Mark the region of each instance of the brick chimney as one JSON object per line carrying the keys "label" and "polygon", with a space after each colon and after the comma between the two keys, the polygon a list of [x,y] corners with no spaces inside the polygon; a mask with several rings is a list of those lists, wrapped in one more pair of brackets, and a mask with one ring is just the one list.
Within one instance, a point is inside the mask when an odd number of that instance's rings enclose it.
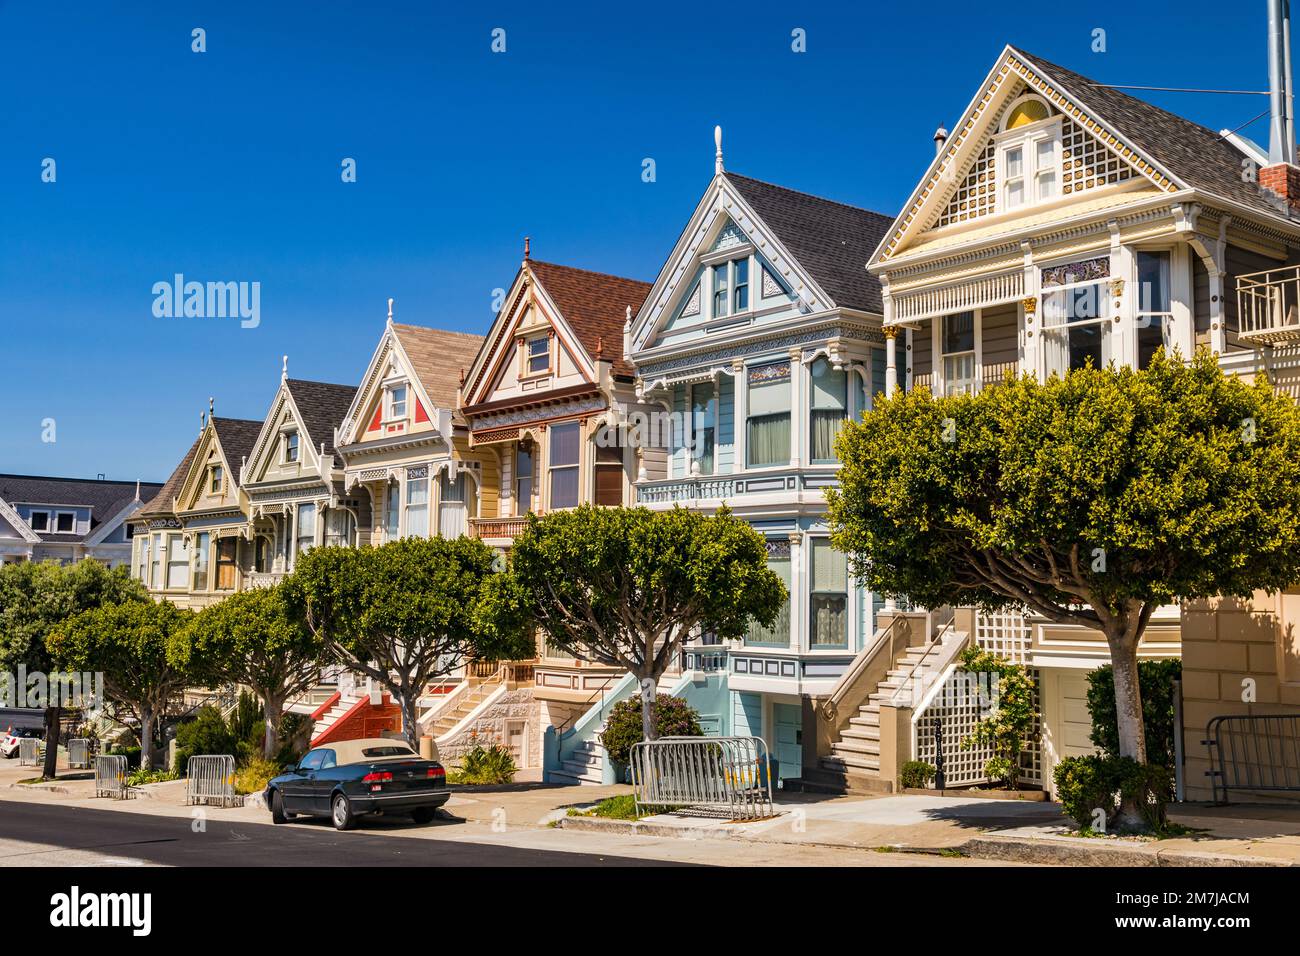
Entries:
{"label": "brick chimney", "polygon": [[1286,203],[1292,213],[1300,213],[1300,167],[1286,163],[1277,163],[1259,169],[1258,181],[1261,188],[1273,194]]}

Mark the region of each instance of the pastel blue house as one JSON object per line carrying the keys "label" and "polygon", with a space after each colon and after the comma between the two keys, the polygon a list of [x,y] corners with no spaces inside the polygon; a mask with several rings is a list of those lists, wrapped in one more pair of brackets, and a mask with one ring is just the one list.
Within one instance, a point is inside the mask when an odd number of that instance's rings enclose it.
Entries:
{"label": "pastel blue house", "polygon": [[836,483],[835,437],[843,422],[869,409],[893,368],[882,331],[882,288],[864,267],[893,218],[728,172],[723,168],[719,133],[716,172],[638,314],[629,322],[625,352],[636,367],[639,396],[663,410],[650,431],[663,449],[643,450],[635,500],[654,509],[680,505],[712,512],[724,504],[766,536],[770,567],[786,582],[791,597],[773,628],[753,627],[745,639],[729,647],[712,646],[706,637],[693,649],[712,653],[729,699],[722,722],[731,733],[762,736],[781,765],[782,778],[800,776],[802,698],[827,694],[871,635],[880,603],[851,580],[845,557],[829,546],[824,489]]}

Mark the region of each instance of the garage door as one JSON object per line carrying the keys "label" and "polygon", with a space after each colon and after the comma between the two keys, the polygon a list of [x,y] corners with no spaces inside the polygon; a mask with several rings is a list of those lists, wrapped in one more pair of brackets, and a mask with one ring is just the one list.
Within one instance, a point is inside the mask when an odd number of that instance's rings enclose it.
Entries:
{"label": "garage door", "polygon": [[1059,757],[1082,756],[1096,752],[1090,738],[1092,726],[1087,704],[1088,683],[1085,673],[1061,675],[1059,680],[1060,696],[1058,712],[1061,716]]}

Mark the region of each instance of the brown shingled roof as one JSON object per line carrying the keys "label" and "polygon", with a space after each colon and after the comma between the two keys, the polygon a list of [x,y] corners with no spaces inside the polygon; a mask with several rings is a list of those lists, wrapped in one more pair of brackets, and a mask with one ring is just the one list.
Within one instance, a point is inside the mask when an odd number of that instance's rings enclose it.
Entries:
{"label": "brown shingled roof", "polygon": [[599,343],[603,356],[613,360],[613,373],[628,378],[635,373],[623,355],[623,331],[628,306],[636,314],[652,287],[651,283],[565,266],[529,259],[528,266],[594,361]]}
{"label": "brown shingled roof", "polygon": [[394,323],[393,327],[429,399],[439,408],[455,410],[461,371],[470,368],[483,340],[483,336]]}
{"label": "brown shingled roof", "polygon": [[173,499],[178,493],[198,448],[199,441],[197,437],[179,464],[152,500],[133,516],[133,518],[143,518],[163,514],[171,514],[173,510]]}

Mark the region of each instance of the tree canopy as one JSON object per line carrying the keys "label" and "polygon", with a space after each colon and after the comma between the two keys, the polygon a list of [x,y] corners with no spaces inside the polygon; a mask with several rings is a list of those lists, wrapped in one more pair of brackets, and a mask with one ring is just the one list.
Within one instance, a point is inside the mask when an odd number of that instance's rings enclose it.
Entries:
{"label": "tree canopy", "polygon": [[540,517],[533,515],[511,551],[511,573],[530,616],[549,642],[591,661],[625,668],[642,681],[643,718],[647,740],[654,736],[650,713],[656,684],[685,640],[694,633],[710,633],[724,639],[744,636],[752,620],[770,627],[787,596],[783,583],[768,567],[765,540],[759,533],[725,509],[712,516],[681,508],[658,512],[643,508],[601,508],[585,506]]}

